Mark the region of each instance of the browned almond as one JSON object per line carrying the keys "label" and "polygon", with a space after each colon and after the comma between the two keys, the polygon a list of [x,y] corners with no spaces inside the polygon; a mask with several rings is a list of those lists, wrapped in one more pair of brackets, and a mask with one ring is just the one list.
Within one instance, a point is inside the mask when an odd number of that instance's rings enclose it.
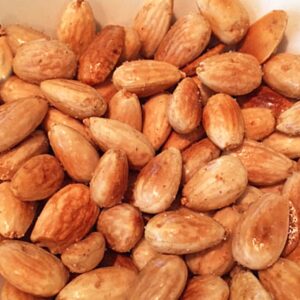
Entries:
{"label": "browned almond", "polygon": [[284,197],[286,197],[289,201],[293,202],[294,205],[297,211],[300,212],[300,201],[299,197],[300,189],[300,172],[293,172],[292,176],[289,177],[286,181],[283,187],[282,193]]}
{"label": "browned almond", "polygon": [[16,101],[2,105],[1,104],[0,111],[0,152],[6,151],[25,139],[25,138],[35,130],[42,121],[47,112],[48,108],[47,102],[41,98],[35,97],[30,98],[25,98],[19,101]]}
{"label": "browned almond", "polygon": [[267,268],[277,261],[283,250],[287,239],[289,226],[289,204],[286,198],[279,195],[278,194],[263,194],[261,201],[255,201],[242,216],[233,234],[232,249],[233,255],[237,262],[248,268],[256,270]]}
{"label": "browned almond", "polygon": [[128,300],[151,299],[164,299],[175,300],[179,298],[183,291],[186,284],[188,274],[186,266],[180,257],[171,255],[158,255],[158,256],[149,261],[147,264],[139,274],[135,283],[129,293]]}
{"label": "browned almond", "polygon": [[140,103],[138,98],[135,94],[128,92],[125,90],[121,90],[113,96],[109,102],[108,109],[108,117],[111,119],[117,120],[121,122],[125,123],[131,126],[140,132],[142,129],[142,112]]}
{"label": "browned almond", "polygon": [[141,7],[136,16],[134,22],[134,29],[138,32],[140,40],[142,45],[141,52],[144,57],[149,58],[153,56],[163,38],[167,32],[170,26],[172,17],[173,9],[173,0],[145,0],[142,7]]}
{"label": "browned almond", "polygon": [[135,183],[134,192],[134,199],[132,202],[133,205],[139,208],[142,212],[147,213],[154,214],[162,212],[168,209],[174,201],[179,188],[182,172],[182,159],[180,151],[175,148],[170,148],[165,150],[155,157],[141,170]]}
{"label": "browned almond", "polygon": [[286,258],[287,259],[296,263],[300,266],[300,243],[298,243],[298,244],[294,251],[289,254]]}
{"label": "browned almond", "polygon": [[113,74],[113,82],[117,89],[121,89],[123,88],[130,92],[134,93],[138,96],[144,97],[154,95],[167,89],[176,84],[179,80],[185,76],[184,73],[180,72],[178,68],[168,63],[162,61],[146,60],[135,60],[137,61],[126,62],[115,70]]}
{"label": "browned almond", "polygon": [[44,80],[59,78],[65,78],[70,79],[75,75],[77,63],[75,54],[63,43],[56,40],[36,40],[26,43],[17,49],[13,62],[13,69],[15,74],[22,79],[31,83],[39,83]]}
{"label": "browned almond", "polygon": [[17,288],[24,292],[37,296],[50,297],[55,295],[64,287],[68,280],[68,272],[58,258],[41,248],[27,242],[19,241],[11,241],[7,240],[0,243],[0,274],[9,282]]}
{"label": "browned almond", "polygon": [[272,295],[274,299],[279,299],[292,300],[300,298],[300,290],[299,286],[300,276],[300,266],[293,262],[286,259],[281,258],[271,267],[265,270],[259,271],[259,278],[261,282],[268,292]]}
{"label": "browned almond", "polygon": [[133,261],[131,258],[125,255],[117,254],[116,257],[115,262],[114,260],[113,266],[123,267],[133,271],[137,274],[138,274],[138,270]]}
{"label": "browned almond", "polygon": [[209,24],[205,18],[199,13],[195,13],[193,14],[189,14],[178,19],[175,23],[167,33],[161,42],[155,54],[155,59],[160,61],[164,61],[172,64],[180,68],[184,66],[199,56],[206,47],[210,39],[211,33],[211,29]]}
{"label": "browned almond", "polygon": [[102,211],[99,217],[97,225],[97,229],[103,234],[110,248],[118,252],[127,252],[131,250],[143,236],[144,226],[143,220],[139,210],[128,204],[124,203]]}
{"label": "browned almond", "polygon": [[51,146],[55,154],[69,175],[75,180],[81,182],[86,182],[90,181],[92,177],[100,157],[97,151],[89,141],[78,132],[70,127],[61,124],[57,124],[51,128],[48,134]]}
{"label": "browned almond", "polygon": [[185,78],[179,83],[172,96],[169,102],[168,113],[168,119],[170,124],[175,131],[182,134],[186,134],[191,132],[200,125],[202,113],[202,109],[200,97],[200,92],[196,84],[193,79],[189,78]]}
{"label": "browned almond", "polygon": [[247,54],[235,52],[226,53],[210,57],[201,62],[197,70],[197,75],[204,84],[214,91],[231,95],[244,95],[249,93],[260,86],[262,79],[262,70],[257,60],[254,56]]}
{"label": "browned almond", "polygon": [[252,55],[256,57],[260,63],[265,62],[276,50],[282,39],[287,25],[288,17],[286,12],[282,10],[274,10],[264,16],[251,25],[248,32],[239,49],[240,52],[247,53]]}
{"label": "browned almond", "polygon": [[86,49],[95,37],[96,31],[96,24],[91,6],[89,5],[88,1],[82,0],[72,0],[66,7],[60,19],[60,22],[57,29],[57,35],[58,39],[68,45],[74,52],[79,57]]}
{"label": "browned almond", "polygon": [[143,106],[143,133],[148,139],[152,145],[155,150],[159,149],[167,139],[171,131],[171,126],[168,121],[167,112],[171,95],[166,93],[162,93],[164,94],[159,94],[149,99]]}
{"label": "browned almond", "polygon": [[245,128],[243,116],[239,106],[237,102],[233,98],[228,95],[222,94],[216,94],[209,99],[206,106],[204,107],[203,116],[203,126],[209,138],[221,149],[232,149],[238,147],[243,141]]}
{"label": "browned almond", "polygon": [[65,113],[75,118],[83,119],[88,117],[95,116],[100,116],[104,114],[106,110],[107,106],[105,101],[99,94],[96,90],[91,87],[87,85],[74,80],[55,79],[51,80],[47,80],[42,82],[40,86],[43,93],[46,97],[50,104]]}
{"label": "browned almond", "polygon": [[0,74],[0,83],[6,81],[10,76],[12,72],[12,68],[13,54],[8,43],[8,42],[5,31],[3,29],[0,24],[0,53],[1,57]]}
{"label": "browned almond", "polygon": [[260,187],[259,190],[264,193],[273,193],[281,195],[282,193],[283,188],[284,184],[283,183],[280,183],[276,184],[268,186]]}
{"label": "browned almond", "polygon": [[290,135],[299,135],[300,133],[300,128],[299,123],[300,119],[299,117],[300,103],[298,100],[293,106],[289,108],[285,111],[280,114],[277,123],[276,129],[281,132]]}
{"label": "browned almond", "polygon": [[126,155],[124,151],[117,149],[110,149],[102,156],[94,172],[90,185],[91,198],[100,207],[111,207],[121,202],[128,185],[128,163]]}
{"label": "browned almond", "polygon": [[221,277],[210,275],[206,276],[200,276],[194,277],[187,282],[187,285],[182,297],[183,300],[202,300],[206,299],[225,300],[229,299],[229,288],[227,284]]}
{"label": "browned almond", "polygon": [[105,151],[112,148],[118,148],[122,150],[126,153],[130,166],[136,169],[140,169],[146,164],[148,163],[155,153],[153,148],[146,136],[132,127],[126,124],[119,121],[101,118],[91,118],[83,122],[88,126],[93,137],[100,147],[101,149]]}
{"label": "browned almond", "polygon": [[96,221],[99,211],[96,205],[90,198],[89,188],[82,184],[69,184],[60,190],[49,199],[38,218],[31,234],[31,240],[41,246],[49,248],[54,253],[61,253],[72,244],[82,239],[89,231]]}
{"label": "browned almond", "polygon": [[259,201],[263,194],[263,192],[259,189],[253,186],[248,185],[245,191],[244,192],[236,202],[235,206],[234,206],[237,211],[241,213],[245,212],[251,205],[257,201]]}
{"label": "browned almond", "polygon": [[103,82],[107,78],[114,68],[118,61],[121,55],[124,46],[125,34],[124,28],[122,26],[114,25],[108,25],[101,30],[83,53],[80,58],[79,63],[78,75],[78,79],[84,83],[91,85],[94,85]]}
{"label": "browned almond", "polygon": [[47,153],[49,146],[47,138],[43,132],[38,130],[33,133],[26,139],[21,143],[14,148],[4,153],[0,154],[0,180],[10,180],[20,167],[29,159],[37,155]]}
{"label": "browned almond", "polygon": [[101,83],[94,86],[94,87],[99,94],[100,94],[107,104],[108,104],[111,99],[118,91],[112,82],[110,78],[105,81]]}
{"label": "browned almond", "polygon": [[23,237],[32,223],[34,219],[36,210],[37,207],[35,203],[25,203],[16,197],[14,195],[11,190],[11,186],[10,182],[4,182],[0,184],[0,212],[1,210],[0,219],[0,232],[1,236],[8,238],[19,238]]}
{"label": "browned almond", "polygon": [[191,77],[197,85],[199,90],[200,90],[201,100],[202,104],[205,106],[207,103],[209,98],[215,94],[215,92],[202,83],[198,76]]}
{"label": "browned almond", "polygon": [[275,184],[287,178],[291,174],[293,167],[293,162],[289,158],[258,142],[250,140],[245,140],[242,145],[238,148],[231,151],[231,155],[238,157],[240,159],[247,170],[248,174],[248,180],[253,184],[262,186]]}
{"label": "browned almond", "polygon": [[225,207],[235,202],[246,189],[248,180],[247,177],[247,172],[241,161],[235,157],[226,155],[211,161],[197,171],[194,175],[185,185],[182,192],[183,197],[180,202],[187,207],[199,211],[208,211]]}
{"label": "browned almond", "polygon": [[244,119],[245,129],[245,134],[246,138],[254,140],[261,140],[265,138],[271,134],[275,129],[276,122],[272,112],[270,109],[256,107],[258,108],[246,108],[241,110]]}
{"label": "browned almond", "polygon": [[[224,228],[218,223],[211,218],[202,214],[196,213],[187,209],[183,208],[175,211],[169,211],[158,214],[151,218],[147,224],[145,230],[145,238],[155,250],[162,253],[175,254],[185,254],[194,253],[211,247],[218,244],[223,240],[225,232]],[[201,235],[201,239],[197,238]]]}
{"label": "browned almond", "polygon": [[121,62],[133,60],[138,58],[142,45],[140,39],[139,34],[136,29],[128,27],[126,28],[125,29],[125,39],[124,46],[120,59]]}

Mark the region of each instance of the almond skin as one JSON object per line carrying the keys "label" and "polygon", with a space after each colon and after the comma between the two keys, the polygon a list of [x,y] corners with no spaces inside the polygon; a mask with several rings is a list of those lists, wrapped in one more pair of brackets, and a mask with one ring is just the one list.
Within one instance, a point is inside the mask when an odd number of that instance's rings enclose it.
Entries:
{"label": "almond skin", "polygon": [[123,267],[135,272],[137,274],[138,274],[138,270],[134,263],[133,262],[131,258],[125,255],[117,254],[116,257],[115,262],[114,260],[113,266]]}
{"label": "almond skin", "polygon": [[129,27],[125,28],[125,39],[124,46],[120,59],[121,62],[135,60],[133,59],[137,59],[142,46],[138,32],[133,28]]}
{"label": "almond skin", "polygon": [[[99,211],[96,205],[90,198],[89,188],[82,184],[69,184],[60,190],[49,199],[38,218],[32,232],[31,237],[32,242],[37,243],[41,246],[49,248],[52,253],[61,253],[72,244],[82,239],[89,231],[96,221]],[[73,218],[75,214],[77,217]]]}
{"label": "almond skin", "polygon": [[222,94],[216,94],[209,99],[204,109],[203,114],[203,126],[208,136],[212,142],[216,144],[221,150],[228,149],[232,149],[238,147],[242,142],[244,137],[244,133],[245,129],[243,116],[238,104],[235,100],[228,95]]}
{"label": "almond skin", "polygon": [[7,38],[5,35],[2,35],[2,29],[0,26],[0,54],[1,58],[0,73],[0,83],[5,81],[8,79],[12,72],[12,67],[13,55],[8,43]]}
{"label": "almond skin", "polygon": [[300,204],[299,195],[298,197],[300,190],[300,172],[293,172],[292,176],[289,177],[286,181],[283,187],[282,194],[283,196],[287,198],[287,200],[291,201],[295,207],[298,212],[300,212]]}
{"label": "almond skin", "polygon": [[111,99],[118,91],[116,87],[114,85],[111,80],[111,78],[108,78],[107,80],[101,83],[94,86],[94,87],[96,90],[105,101],[108,105]]}
{"label": "almond skin", "polygon": [[299,118],[300,102],[296,102],[293,106],[289,108],[285,111],[280,114],[278,118],[276,129],[281,132],[290,135],[299,135],[300,133],[300,128],[299,123],[300,119]]}
{"label": "almond skin", "polygon": [[79,59],[78,78],[81,82],[91,85],[94,85],[103,82],[107,78],[114,68],[118,61],[121,55],[124,46],[125,34],[124,28],[122,26],[114,25],[108,25],[101,30],[83,53]]}

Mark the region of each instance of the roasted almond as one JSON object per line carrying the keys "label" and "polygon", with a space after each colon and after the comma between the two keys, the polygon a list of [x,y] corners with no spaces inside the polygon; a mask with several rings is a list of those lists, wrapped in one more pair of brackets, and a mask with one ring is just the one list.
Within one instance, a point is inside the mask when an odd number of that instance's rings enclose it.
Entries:
{"label": "roasted almond", "polygon": [[140,51],[142,46],[138,32],[133,28],[128,27],[126,28],[125,29],[125,39],[124,46],[120,59],[121,62],[133,60],[138,58],[139,54]]}
{"label": "roasted almond", "polygon": [[12,72],[12,67],[13,55],[4,32],[0,25],[0,55],[1,59],[0,72],[0,82],[5,81],[8,79]]}
{"label": "roasted almond", "polygon": [[274,193],[280,195],[282,194],[283,186],[284,186],[283,183],[278,183],[273,185],[260,187],[259,190],[264,193]]}
{"label": "roasted almond", "polygon": [[277,123],[276,129],[279,131],[289,135],[299,135],[300,133],[300,120],[299,116],[300,106],[300,101],[296,102],[293,106],[289,108],[285,111],[280,114],[278,118]]}
{"label": "roasted almond", "polygon": [[113,266],[123,267],[133,271],[137,274],[138,274],[138,270],[133,261],[131,258],[125,255],[117,254],[116,257],[115,262],[114,260]]}
{"label": "roasted almond", "polygon": [[246,189],[242,195],[240,196],[236,202],[235,206],[234,206],[237,211],[241,213],[245,212],[253,203],[260,200],[263,194],[263,192],[259,189],[253,186],[248,185]]}
{"label": "roasted almond", "polygon": [[286,258],[287,259],[296,263],[300,266],[300,243],[298,243],[298,245],[294,250],[294,251],[289,254]]}
{"label": "roasted almond", "polygon": [[[200,92],[201,97],[201,101],[204,107],[207,103],[209,98],[215,94],[217,94],[216,93],[205,85],[201,81],[198,76],[193,76],[192,78],[197,85]],[[198,65],[197,66],[198,68]]]}
{"label": "roasted almond", "polygon": [[94,86],[94,87],[96,90],[105,101],[108,105],[111,99],[118,91],[114,85],[111,80],[111,78],[108,78],[107,80],[101,83]]}
{"label": "roasted almond", "polygon": [[293,173],[286,181],[283,187],[282,194],[285,198],[293,203],[297,211],[300,212],[300,201],[299,197],[300,189],[300,172],[293,172]]}

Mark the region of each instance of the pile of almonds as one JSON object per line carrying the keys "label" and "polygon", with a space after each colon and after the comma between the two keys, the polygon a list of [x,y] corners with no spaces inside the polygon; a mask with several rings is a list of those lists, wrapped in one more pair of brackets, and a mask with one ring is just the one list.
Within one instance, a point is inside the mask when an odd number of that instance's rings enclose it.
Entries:
{"label": "pile of almonds", "polygon": [[1,300],[33,300],[49,298],[59,300],[177,300],[224,300],[228,299],[291,300],[300,299],[300,165],[296,161],[300,156],[300,91],[300,55],[286,53],[274,54],[285,33],[288,18],[284,11],[272,11],[250,26],[247,11],[237,0],[197,0],[199,10],[182,17],[172,24],[173,0],[146,0],[138,12],[131,28],[114,25],[105,26],[97,33],[93,12],[87,0],[72,0],[65,9],[54,39],[23,25],[2,26],[0,32],[0,97],[2,101],[0,108],[0,272],[5,281],[1,294]]}

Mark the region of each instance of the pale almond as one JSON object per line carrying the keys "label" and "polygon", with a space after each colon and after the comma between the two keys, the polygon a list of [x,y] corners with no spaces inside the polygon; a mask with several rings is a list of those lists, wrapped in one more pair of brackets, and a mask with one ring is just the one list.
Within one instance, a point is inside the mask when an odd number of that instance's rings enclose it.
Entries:
{"label": "pale almond", "polygon": [[278,118],[276,129],[281,132],[290,135],[300,135],[300,120],[299,115],[300,105],[300,101],[299,101],[285,111],[280,114]]}

